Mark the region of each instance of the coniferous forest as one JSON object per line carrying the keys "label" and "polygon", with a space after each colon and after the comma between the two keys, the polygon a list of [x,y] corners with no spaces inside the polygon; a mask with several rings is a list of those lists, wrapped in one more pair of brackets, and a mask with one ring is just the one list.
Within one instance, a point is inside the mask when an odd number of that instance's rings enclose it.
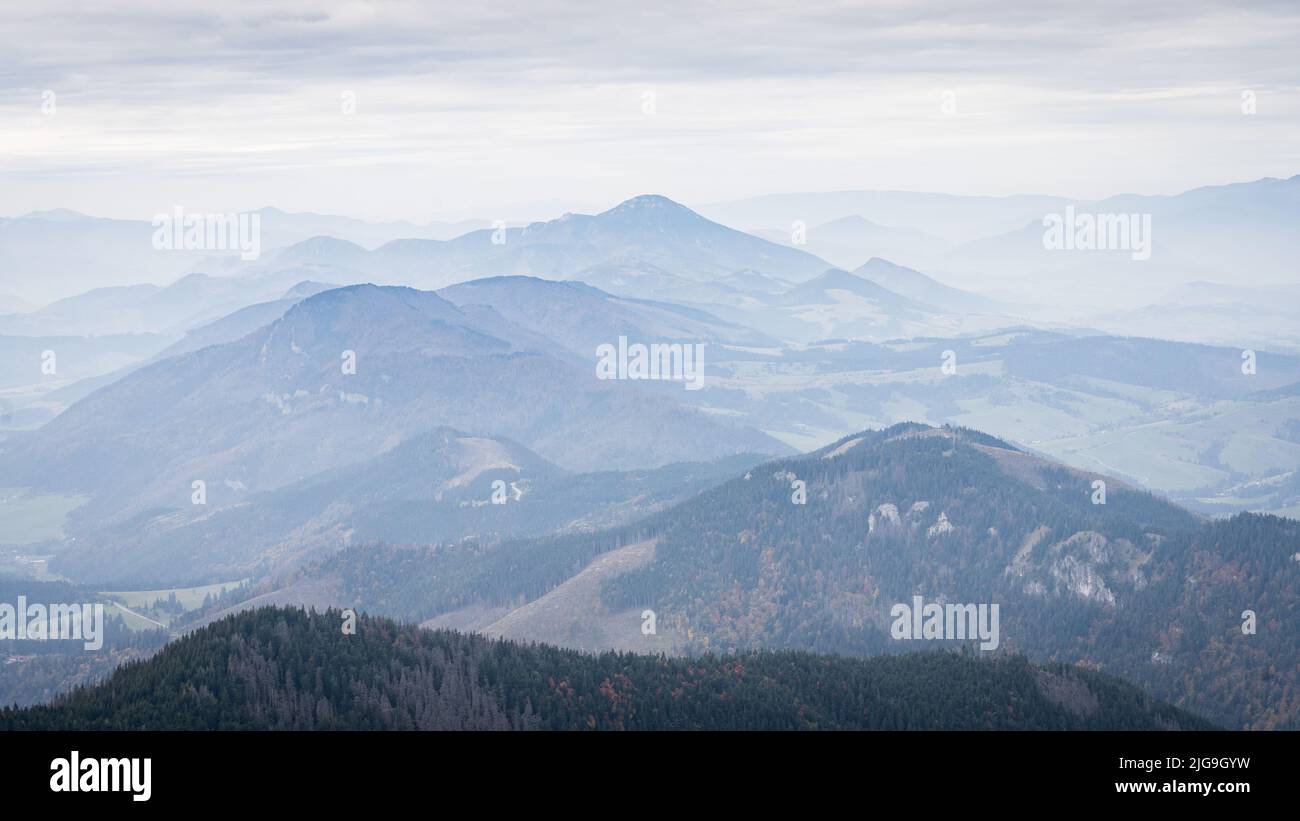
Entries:
{"label": "coniferous forest", "polygon": [[470,729],[739,730],[753,729],[954,730],[1210,729],[1210,722],[1150,698],[1123,681],[1096,672],[1059,665],[1036,666],[1018,655],[984,661],[966,653],[940,651],[860,659],[787,651],[681,658],[613,653],[591,655],[544,645],[526,645],[449,631],[430,631],[364,615],[357,617],[354,633],[345,632],[343,613],[265,607],[222,619],[166,646],[152,658],[124,666],[99,685],[77,689],[50,705],[0,711],[0,729],[212,730],[217,729]]}

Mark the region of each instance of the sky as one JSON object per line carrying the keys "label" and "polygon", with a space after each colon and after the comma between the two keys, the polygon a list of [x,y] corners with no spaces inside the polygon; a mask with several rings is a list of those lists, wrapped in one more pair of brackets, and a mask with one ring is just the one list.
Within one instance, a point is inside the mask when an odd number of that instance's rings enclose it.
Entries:
{"label": "sky", "polygon": [[1300,174],[1300,3],[1293,2],[923,2],[584,3],[504,0],[489,3],[259,2],[0,2],[0,216],[61,207],[103,216],[146,219],[179,205],[191,211],[230,212],[267,206],[376,219],[543,219],[568,211],[599,211],[638,193],[661,193],[691,206],[780,192],[884,189],[991,195],[1029,193],[1096,198],[1124,192],[1173,194],[1196,186]]}

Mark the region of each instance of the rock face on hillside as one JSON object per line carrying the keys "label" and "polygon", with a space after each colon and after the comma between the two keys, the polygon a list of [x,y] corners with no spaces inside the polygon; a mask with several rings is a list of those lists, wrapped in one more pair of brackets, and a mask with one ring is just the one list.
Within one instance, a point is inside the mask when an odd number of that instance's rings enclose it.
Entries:
{"label": "rock face on hillside", "polygon": [[[1100,666],[1235,727],[1295,726],[1292,696],[1297,658],[1296,551],[1300,525],[1289,519],[1249,515],[1211,524],[1164,500],[1111,480],[1105,504],[1093,504],[1092,475],[1068,469],[971,430],[902,425],[854,435],[808,455],[758,466],[705,493],[621,530],[504,545],[489,555],[452,551],[400,557],[364,551],[337,557],[322,573],[392,580],[388,601],[406,618],[432,618],[467,606],[499,607],[495,620],[558,589],[606,553],[653,538],[653,558],[602,577],[599,603],[586,596],[555,595],[527,637],[588,647],[625,647],[639,639],[639,622],[610,620],[619,613],[655,612],[658,640],[669,640],[672,653],[723,652],[755,647],[803,649],[865,655],[971,643],[967,640],[901,641],[891,635],[892,607],[914,599],[945,605],[998,605],[1000,650]],[[1241,632],[1243,601],[1260,614],[1260,630],[1251,636]],[[805,504],[795,502],[794,482],[806,483]],[[442,581],[451,576],[468,580],[453,590]],[[1228,702],[1221,692],[1250,694]],[[546,624],[564,627],[547,635]]]}

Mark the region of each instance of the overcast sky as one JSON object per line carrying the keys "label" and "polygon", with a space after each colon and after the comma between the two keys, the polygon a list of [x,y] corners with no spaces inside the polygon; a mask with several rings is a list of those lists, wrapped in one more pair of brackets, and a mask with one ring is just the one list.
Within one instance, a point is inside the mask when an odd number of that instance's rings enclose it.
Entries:
{"label": "overcast sky", "polygon": [[[638,193],[659,192],[691,205],[774,192],[856,189],[900,189],[972,194],[1042,193],[1094,198],[1122,192],[1173,193],[1199,185],[1300,174],[1300,2],[1211,3],[1194,0],[958,3],[647,3],[498,0],[481,3],[255,2],[5,2],[0,8],[0,216],[61,206],[107,216],[146,218],[179,205],[191,210],[232,211],[267,205],[380,219],[533,218],[603,208]],[[1242,92],[1254,92],[1256,115],[1242,114]]]}

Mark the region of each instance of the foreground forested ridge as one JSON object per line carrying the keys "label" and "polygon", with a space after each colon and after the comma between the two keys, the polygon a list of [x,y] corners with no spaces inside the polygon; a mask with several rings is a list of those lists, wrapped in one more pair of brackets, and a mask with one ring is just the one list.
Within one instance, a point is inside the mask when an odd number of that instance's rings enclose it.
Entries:
{"label": "foreground forested ridge", "polygon": [[682,659],[618,653],[590,655],[543,645],[526,645],[448,631],[431,631],[361,614],[355,635],[345,635],[338,610],[321,614],[290,608],[263,608],[228,617],[171,643],[151,659],[126,665],[98,686],[78,689],[48,706],[0,711],[1,729],[1076,729],[1208,729],[1203,719],[1151,699],[1129,684],[1103,674],[1061,665],[1038,666],[1016,656],[987,661],[950,651],[855,659],[786,651]]}

